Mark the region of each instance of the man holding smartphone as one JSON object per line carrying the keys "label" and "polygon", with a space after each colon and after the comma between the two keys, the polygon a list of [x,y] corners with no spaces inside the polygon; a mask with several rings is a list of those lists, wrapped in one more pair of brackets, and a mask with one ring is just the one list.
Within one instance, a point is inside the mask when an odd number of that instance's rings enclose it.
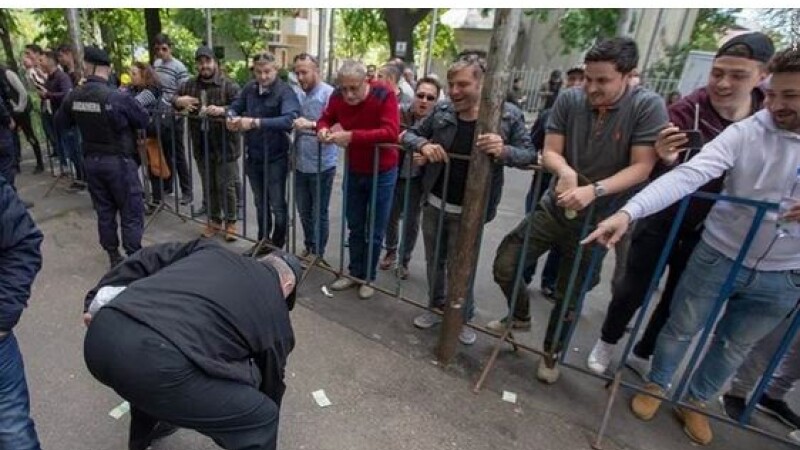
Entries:
{"label": "man holding smartphone", "polygon": [[[670,124],[660,132],[655,147],[660,159],[650,178],[655,179],[694,156],[703,144],[712,140],[731,124],[748,117],[761,109],[765,94],[760,87],[767,74],[766,64],[775,52],[769,37],[761,33],[748,33],[732,38],[720,47],[713,62],[707,85],[691,93],[669,107]],[[627,265],[625,274],[614,287],[601,335],[587,360],[588,368],[597,373],[605,372],[610,362],[614,347],[625,333],[628,323],[642,304],[678,208],[677,204],[642,220],[634,227],[628,261],[636,261]],[[671,299],[689,258],[703,231],[703,223],[714,201],[694,198],[690,203],[668,260],[669,274],[660,302],[652,314],[647,327],[627,361],[627,365],[641,376],[647,373],[658,335],[668,318]],[[722,177],[701,186],[700,191],[718,193],[722,187]]]}

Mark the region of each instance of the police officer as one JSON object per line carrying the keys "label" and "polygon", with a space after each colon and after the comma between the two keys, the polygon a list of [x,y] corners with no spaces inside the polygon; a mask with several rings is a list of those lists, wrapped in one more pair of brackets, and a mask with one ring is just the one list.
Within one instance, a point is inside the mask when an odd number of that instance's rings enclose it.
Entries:
{"label": "police officer", "polygon": [[111,72],[109,56],[105,51],[96,47],[86,47],[84,53],[84,70],[86,82],[68,94],[55,117],[56,126],[63,130],[76,124],[81,133],[88,187],[98,218],[98,228],[100,244],[108,252],[111,268],[123,259],[119,251],[119,238],[117,232],[117,213],[120,217],[122,244],[126,254],[130,255],[141,248],[144,218],[143,192],[137,172],[138,167],[135,159],[137,130],[144,129],[148,120],[148,113],[134,98],[127,93],[116,90],[108,85],[108,77]]}
{"label": "police officer", "polygon": [[187,243],[167,243],[148,246],[110,270],[84,300],[84,322],[89,326],[84,343],[84,358],[90,373],[131,403],[129,450],[146,450],[154,441],[171,433],[176,426],[195,430],[211,438],[226,450],[276,450],[280,404],[285,390],[284,369],[295,342],[289,312],[293,308],[296,288],[302,280],[302,268],[299,259],[280,250],[258,259],[242,256],[209,239],[198,239]]}

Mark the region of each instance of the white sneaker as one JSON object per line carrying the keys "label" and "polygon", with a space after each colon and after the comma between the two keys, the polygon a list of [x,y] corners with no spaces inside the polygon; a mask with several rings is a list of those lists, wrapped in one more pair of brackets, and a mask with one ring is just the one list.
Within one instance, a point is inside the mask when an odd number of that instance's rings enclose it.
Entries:
{"label": "white sneaker", "polygon": [[374,295],[375,291],[371,286],[367,284],[364,284],[360,286],[358,291],[358,295],[360,299],[365,300],[369,299]]}
{"label": "white sneaker", "polygon": [[471,345],[476,342],[477,336],[475,332],[469,327],[465,323],[462,328],[458,338],[461,343],[465,345]]}
{"label": "white sneaker", "polygon": [[330,285],[330,289],[334,291],[340,291],[348,289],[354,286],[356,283],[355,281],[349,278],[345,277],[341,277],[336,280]]}
{"label": "white sneaker", "polygon": [[423,329],[428,329],[442,322],[442,318],[441,315],[430,312],[426,312],[416,317],[413,321],[413,325],[418,328]]}
{"label": "white sneaker", "polygon": [[556,382],[560,376],[560,372],[559,370],[557,361],[555,361],[553,367],[548,367],[545,357],[541,357],[538,364],[537,373],[537,379],[542,382],[548,384],[552,384]]}
{"label": "white sneaker", "polygon": [[601,374],[605,373],[610,363],[615,345],[604,342],[602,339],[598,339],[587,359],[587,367],[593,372],[597,374]]}
{"label": "white sneaker", "polygon": [[633,353],[631,353],[626,361],[625,366],[631,370],[639,376],[644,382],[648,382],[648,375],[650,371],[651,363],[649,359],[642,358],[637,356]]}

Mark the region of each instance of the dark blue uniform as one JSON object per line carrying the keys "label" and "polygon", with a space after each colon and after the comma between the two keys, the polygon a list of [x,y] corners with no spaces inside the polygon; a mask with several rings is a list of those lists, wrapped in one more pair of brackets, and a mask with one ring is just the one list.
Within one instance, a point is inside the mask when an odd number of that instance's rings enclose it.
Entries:
{"label": "dark blue uniform", "polygon": [[144,220],[143,191],[137,172],[138,166],[135,160],[137,131],[146,127],[149,118],[146,111],[130,94],[110,88],[103,77],[89,76],[84,84],[69,93],[55,117],[56,126],[60,129],[76,125],[80,129],[89,191],[98,217],[98,229],[101,246],[108,252],[113,264],[120,259],[118,251],[119,243],[117,232],[117,214],[120,215],[123,249],[129,255],[140,249]]}
{"label": "dark blue uniform", "polygon": [[16,155],[13,138],[14,134],[10,127],[12,119],[11,110],[6,105],[5,98],[0,99],[0,173],[13,187],[16,173]]}

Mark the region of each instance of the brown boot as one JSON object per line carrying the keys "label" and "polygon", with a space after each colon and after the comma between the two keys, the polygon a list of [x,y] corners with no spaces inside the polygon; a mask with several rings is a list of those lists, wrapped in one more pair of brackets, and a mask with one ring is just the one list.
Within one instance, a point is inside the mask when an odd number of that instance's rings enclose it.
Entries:
{"label": "brown boot", "polygon": [[225,230],[225,234],[224,239],[228,242],[232,242],[237,240],[236,231],[237,233],[236,225],[236,221],[229,221],[226,225]]}
{"label": "brown boot", "polygon": [[[701,413],[688,408],[680,407],[676,407],[675,410],[677,416],[684,426],[683,430],[691,440],[701,445],[708,445],[713,440],[713,434],[707,416]],[[688,403],[701,410],[705,410],[705,404],[697,400],[691,399]]]}
{"label": "brown boot", "polygon": [[210,238],[216,235],[222,228],[222,223],[215,221],[208,221],[202,233],[202,237],[206,238]]}
{"label": "brown boot", "polygon": [[[638,418],[645,421],[651,420],[655,415],[662,401],[662,400],[643,393],[639,393],[634,396],[631,402],[631,409]],[[665,392],[661,387],[654,383],[647,383],[644,387],[645,391],[651,394],[663,397]]]}

